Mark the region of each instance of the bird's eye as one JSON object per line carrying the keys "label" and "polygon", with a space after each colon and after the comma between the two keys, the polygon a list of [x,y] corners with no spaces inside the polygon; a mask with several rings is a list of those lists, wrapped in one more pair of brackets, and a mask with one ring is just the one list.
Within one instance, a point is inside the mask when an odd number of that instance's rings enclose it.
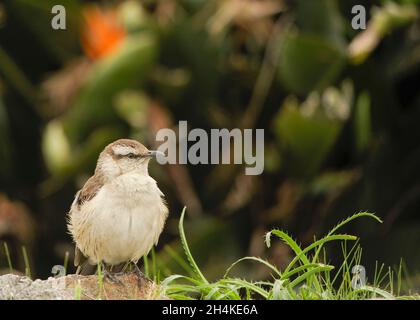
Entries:
{"label": "bird's eye", "polygon": [[130,159],[132,159],[136,158],[136,155],[134,153],[130,153],[126,156]]}

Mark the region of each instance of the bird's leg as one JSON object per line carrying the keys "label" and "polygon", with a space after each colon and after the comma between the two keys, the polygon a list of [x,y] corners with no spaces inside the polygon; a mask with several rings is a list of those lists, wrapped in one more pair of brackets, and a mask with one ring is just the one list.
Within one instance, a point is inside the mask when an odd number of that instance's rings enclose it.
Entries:
{"label": "bird's leg", "polygon": [[128,267],[130,263],[131,262],[126,262],[123,267],[121,271],[121,273],[125,273],[127,268],[128,268]]}
{"label": "bird's leg", "polygon": [[101,266],[103,277],[108,280],[112,283],[114,284],[123,285],[123,282],[115,276],[112,272],[107,270],[105,263],[101,262]]}
{"label": "bird's leg", "polygon": [[76,275],[88,275],[96,273],[94,272],[95,268],[93,265],[89,264],[89,262],[90,261],[86,260],[78,266],[77,265]]}
{"label": "bird's leg", "polygon": [[80,274],[82,270],[82,266],[79,265],[79,267],[78,265],[75,273],[76,275],[80,275]]}
{"label": "bird's leg", "polygon": [[142,285],[142,279],[146,280],[147,281],[151,282],[151,280],[146,277],[143,273],[138,266],[136,262],[132,261],[132,265],[134,266],[134,270],[131,272],[135,273],[137,277],[138,287],[141,287]]}
{"label": "bird's leg", "polygon": [[125,264],[121,265],[121,264],[116,267],[120,267],[118,272],[117,272],[112,273],[115,275],[122,276],[126,274],[126,270],[130,263],[131,262],[126,262]]}
{"label": "bird's leg", "polygon": [[145,276],[140,269],[137,264],[138,263],[134,263],[133,261],[134,268],[133,272],[135,273],[138,278],[146,278]]}

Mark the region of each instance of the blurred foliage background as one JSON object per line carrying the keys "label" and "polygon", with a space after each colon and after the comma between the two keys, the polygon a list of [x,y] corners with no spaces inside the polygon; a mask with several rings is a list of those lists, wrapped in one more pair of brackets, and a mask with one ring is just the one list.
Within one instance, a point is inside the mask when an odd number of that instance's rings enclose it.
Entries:
{"label": "blurred foliage background", "polygon": [[[369,1],[359,0],[265,0],[257,1],[235,0],[150,0],[144,1],[2,0],[0,7],[0,239],[8,242],[16,269],[23,270],[22,245],[28,249],[33,276],[47,277],[55,264],[62,264],[66,251],[73,253],[71,240],[66,230],[65,219],[75,193],[93,172],[98,154],[105,145],[120,137],[132,137],[156,149],[155,133],[161,128],[176,128],[179,120],[187,120],[190,128],[265,128],[265,172],[259,176],[245,176],[243,167],[237,165],[201,166],[152,164],[151,172],[168,198],[170,217],[156,252],[163,275],[180,270],[174,252],[180,252],[177,225],[182,206],[188,207],[187,235],[199,264],[210,278],[219,277],[230,263],[245,255],[262,256],[282,267],[291,257],[290,250],[279,242],[267,252],[263,243],[263,234],[273,227],[286,229],[303,243],[309,242],[348,215],[363,210],[374,212],[385,220],[381,226],[365,221],[358,222],[348,231],[361,236],[364,253],[363,263],[369,272],[373,271],[376,259],[395,266],[403,258],[411,275],[412,285],[419,284],[420,252],[420,28],[418,0]],[[367,30],[354,30],[351,25],[352,7],[358,3],[366,6]],[[53,30],[51,8],[59,3],[66,8],[66,30]],[[255,280],[266,277],[266,270],[244,264],[239,274]],[[6,256],[0,248],[0,267],[7,268]],[[341,248],[332,248],[339,257]]]}

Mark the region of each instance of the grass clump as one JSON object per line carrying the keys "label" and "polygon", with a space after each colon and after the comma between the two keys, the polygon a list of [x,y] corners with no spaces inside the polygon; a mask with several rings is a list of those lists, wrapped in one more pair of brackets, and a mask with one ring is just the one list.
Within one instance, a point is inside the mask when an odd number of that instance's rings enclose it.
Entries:
{"label": "grass clump", "polygon": [[[336,225],[327,235],[305,247],[300,246],[289,234],[276,228],[265,235],[265,245],[270,248],[273,238],[279,239],[289,246],[294,253],[294,257],[284,270],[280,270],[270,262],[258,257],[245,257],[238,260],[229,266],[222,278],[214,282],[208,281],[198,266],[190,250],[185,234],[183,225],[185,213],[185,208],[183,209],[179,223],[179,229],[182,246],[188,261],[188,275],[172,275],[166,278],[160,283],[163,293],[173,299],[238,300],[262,299],[271,300],[336,300],[387,299],[408,298],[399,295],[401,279],[401,266],[397,276],[397,286],[394,286],[395,280],[394,272],[389,268],[385,273],[383,265],[376,268],[374,280],[372,284],[367,283],[363,268],[360,268],[362,250],[358,242],[358,238],[352,235],[337,233],[341,228],[356,219],[365,217],[382,222],[376,215],[366,212],[361,212],[353,215]],[[238,265],[247,261],[262,264],[270,270],[270,280],[264,281],[250,281],[230,276],[232,270]],[[343,257],[343,262],[337,267],[328,263],[325,245],[330,242],[341,242]],[[348,251],[348,245],[350,241],[354,243]],[[181,265],[185,268],[186,263],[181,261]]]}

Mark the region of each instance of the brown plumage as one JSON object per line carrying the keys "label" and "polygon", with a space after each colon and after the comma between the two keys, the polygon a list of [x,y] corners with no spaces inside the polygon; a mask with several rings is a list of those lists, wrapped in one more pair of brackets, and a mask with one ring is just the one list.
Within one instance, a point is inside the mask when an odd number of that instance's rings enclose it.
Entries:
{"label": "brown plumage", "polygon": [[68,227],[76,245],[75,256],[75,265],[80,268],[85,263],[96,264],[100,262],[110,265],[116,265],[130,261],[135,262],[149,251],[156,242],[163,228],[168,212],[162,193],[157,186],[156,181],[149,176],[147,168],[150,158],[156,155],[156,151],[150,151],[139,142],[127,139],[120,139],[108,145],[100,154],[94,175],[89,178],[81,190],[77,193],[69,214]]}

